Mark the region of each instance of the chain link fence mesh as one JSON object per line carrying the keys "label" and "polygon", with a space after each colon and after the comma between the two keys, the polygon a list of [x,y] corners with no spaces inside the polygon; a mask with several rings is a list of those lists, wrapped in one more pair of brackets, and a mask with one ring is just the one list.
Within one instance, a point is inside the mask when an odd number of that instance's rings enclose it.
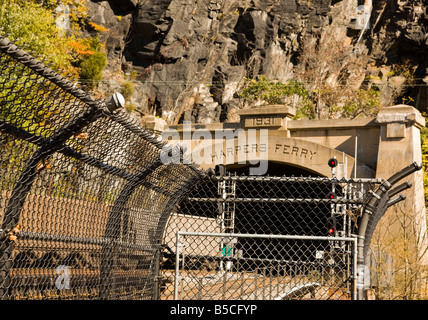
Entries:
{"label": "chain link fence mesh", "polygon": [[[206,233],[193,233],[179,232],[176,250],[179,254],[179,260],[176,266],[176,275],[174,283],[174,299],[179,300],[195,299],[200,300],[268,300],[313,299],[319,300],[334,299],[349,300],[356,295],[353,283],[355,276],[354,264],[356,244],[355,238],[335,237],[286,236],[246,234],[232,234],[228,236],[224,234]],[[245,238],[251,245],[240,245]],[[206,252],[211,254],[202,254],[201,247]],[[219,247],[224,249],[219,253]]]}
{"label": "chain link fence mesh", "polygon": [[157,292],[156,277],[162,233],[171,210],[192,184],[200,178],[201,172],[192,165],[164,164],[159,160],[163,144],[151,133],[144,130],[120,108],[120,102],[94,100],[71,82],[4,38],[0,37],[0,177],[0,299],[154,299]]}
{"label": "chain link fence mesh", "polygon": [[[174,287],[179,286],[180,294],[175,297],[182,299],[214,299],[221,298],[248,299],[277,298],[286,292],[308,287],[313,283],[318,283],[311,288],[309,298],[322,299],[351,299],[354,285],[354,243],[350,240],[356,234],[362,212],[371,191],[377,188],[382,181],[375,179],[343,179],[312,177],[246,176],[209,176],[199,182],[179,205],[175,213],[171,215],[164,237],[161,274],[163,281],[161,299],[174,299]],[[237,286],[240,280],[246,289],[232,290],[222,296],[221,283],[227,265],[231,266],[229,276],[238,279],[233,285],[227,281],[227,286]],[[272,289],[275,293],[267,295],[262,290],[271,290],[268,285],[251,295],[243,291],[255,289],[254,284],[247,284],[248,277],[274,283]],[[181,244],[176,242],[177,232],[198,232],[206,235],[186,236],[185,248],[176,256]],[[211,234],[240,234],[228,240]],[[210,276],[218,280],[215,286],[207,288],[203,283],[212,283]],[[180,282],[175,284],[175,269],[178,263]],[[282,235],[304,237],[297,239],[281,239]],[[343,239],[339,241],[328,240],[323,237]],[[287,298],[297,298],[297,294],[289,294]],[[270,235],[266,240],[259,236]],[[217,293],[213,287],[221,287]],[[283,288],[273,290],[274,286]],[[316,282],[322,276],[323,281]]]}

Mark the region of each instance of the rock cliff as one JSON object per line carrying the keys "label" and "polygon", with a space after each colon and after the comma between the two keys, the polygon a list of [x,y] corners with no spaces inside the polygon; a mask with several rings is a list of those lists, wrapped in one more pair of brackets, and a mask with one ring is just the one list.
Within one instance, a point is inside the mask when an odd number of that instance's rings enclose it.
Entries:
{"label": "rock cliff", "polygon": [[[412,102],[421,110],[427,107],[427,93],[425,84],[427,80],[427,12],[423,0],[375,1],[341,0],[131,0],[92,0],[87,3],[91,20],[109,30],[98,35],[107,48],[108,65],[104,73],[105,80],[99,90],[105,91],[122,90],[125,82],[133,89],[127,92],[127,101],[138,116],[155,115],[161,117],[168,123],[177,123],[184,120],[201,123],[236,121],[235,111],[244,106],[236,94],[245,79],[262,74],[273,80],[286,81],[294,77],[294,69],[299,60],[303,41],[308,36],[317,34],[331,28],[341,41],[367,53],[369,60],[363,73],[372,76],[381,84],[386,105],[391,101],[392,92],[396,86],[402,86],[401,97],[411,97]],[[393,66],[406,66],[405,71],[412,74],[412,86],[399,77],[393,77]]]}

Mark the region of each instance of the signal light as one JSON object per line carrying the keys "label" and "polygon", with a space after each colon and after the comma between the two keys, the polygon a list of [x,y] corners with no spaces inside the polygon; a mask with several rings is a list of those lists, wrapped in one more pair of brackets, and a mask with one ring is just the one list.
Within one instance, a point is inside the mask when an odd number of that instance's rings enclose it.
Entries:
{"label": "signal light", "polygon": [[328,160],[328,165],[332,168],[336,167],[338,164],[338,162],[336,158],[332,158]]}
{"label": "signal light", "polygon": [[330,193],[328,196],[329,199],[336,199],[336,194],[334,193]]}
{"label": "signal light", "polygon": [[336,218],[333,216],[329,217],[328,218],[327,224],[328,230],[328,234],[333,235],[335,233],[337,222],[336,223]]}

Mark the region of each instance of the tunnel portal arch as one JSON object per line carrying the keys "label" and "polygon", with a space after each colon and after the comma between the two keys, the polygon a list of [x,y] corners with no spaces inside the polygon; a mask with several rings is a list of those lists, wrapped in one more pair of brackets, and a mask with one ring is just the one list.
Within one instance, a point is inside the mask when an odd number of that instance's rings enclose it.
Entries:
{"label": "tunnel portal arch", "polygon": [[[332,158],[338,159],[340,171],[335,170],[336,175],[347,178],[353,176],[355,160],[354,157],[344,152],[318,143],[288,137],[285,135],[267,133],[263,139],[259,134],[252,141],[248,136],[243,139],[236,137],[233,141],[221,140],[207,140],[186,142],[191,146],[190,153],[193,159],[204,159],[198,164],[203,169],[213,168],[217,165],[223,165],[232,170],[236,168],[250,167],[249,164],[255,164],[251,167],[262,167],[260,161],[268,162],[267,171],[270,171],[269,166],[272,166],[277,169],[281,166],[284,168],[294,168],[297,174],[293,174],[293,170],[285,170],[291,175],[298,175],[302,173],[305,175],[331,177],[332,171],[328,164],[328,160]],[[266,171],[260,170],[262,175],[266,174]]]}

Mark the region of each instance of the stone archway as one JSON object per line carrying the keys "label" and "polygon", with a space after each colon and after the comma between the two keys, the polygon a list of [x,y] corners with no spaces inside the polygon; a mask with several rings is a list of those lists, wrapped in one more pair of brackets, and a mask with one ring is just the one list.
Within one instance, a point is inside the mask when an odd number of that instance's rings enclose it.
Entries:
{"label": "stone archway", "polygon": [[231,142],[222,141],[215,143],[209,141],[198,144],[192,148],[193,154],[201,154],[209,150],[212,162],[208,163],[201,163],[202,168],[212,167],[218,164],[222,164],[230,167],[237,164],[252,164],[256,166],[260,166],[260,161],[267,161],[297,167],[321,176],[331,177],[332,171],[328,164],[328,160],[333,157],[337,158],[340,164],[340,171],[336,172],[341,177],[349,178],[352,174],[355,161],[353,157],[335,149],[311,142],[287,137],[283,135],[276,134],[271,136],[268,131],[268,136],[264,139],[259,136],[252,142],[247,142],[251,139],[243,139],[243,142],[236,138]]}

